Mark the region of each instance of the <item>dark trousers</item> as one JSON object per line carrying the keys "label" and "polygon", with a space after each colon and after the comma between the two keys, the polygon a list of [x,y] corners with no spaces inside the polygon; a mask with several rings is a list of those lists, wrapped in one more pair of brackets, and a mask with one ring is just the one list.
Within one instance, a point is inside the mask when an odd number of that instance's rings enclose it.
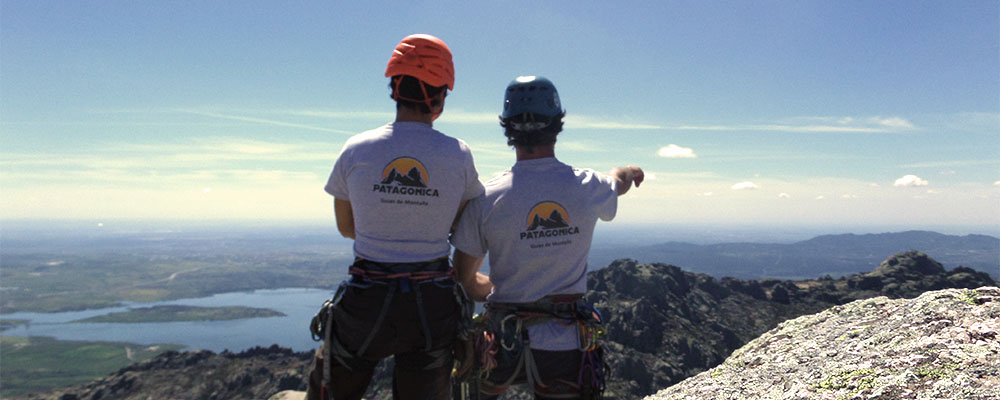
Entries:
{"label": "dark trousers", "polygon": [[[363,354],[350,362],[354,368],[349,369],[335,360],[331,361],[331,382],[327,389],[328,398],[339,400],[361,399],[370,383],[377,363],[385,357],[394,356],[395,364],[393,372],[393,398],[398,399],[449,399],[451,386],[452,350],[457,330],[459,311],[451,285],[427,281],[422,284],[414,282],[396,288],[381,325],[373,331],[390,287],[379,285],[368,288],[348,287],[340,303],[334,312],[334,333],[344,348],[355,355],[370,335],[374,335]],[[326,355],[322,348],[315,356],[306,399],[321,399],[323,360]],[[417,289],[430,333],[430,351],[427,350],[427,339],[417,302]]]}

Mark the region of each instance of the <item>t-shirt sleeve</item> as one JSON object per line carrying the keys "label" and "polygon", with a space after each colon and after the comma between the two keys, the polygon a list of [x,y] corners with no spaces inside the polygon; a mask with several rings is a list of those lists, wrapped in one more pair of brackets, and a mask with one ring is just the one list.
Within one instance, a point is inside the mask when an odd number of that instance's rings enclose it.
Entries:
{"label": "t-shirt sleeve", "polygon": [[616,217],[618,195],[617,186],[617,182],[613,177],[594,172],[595,177],[594,181],[594,194],[593,199],[597,214],[600,219],[606,221],[612,220]]}
{"label": "t-shirt sleeve", "polygon": [[472,256],[481,258],[486,256],[487,251],[487,244],[483,229],[484,220],[482,211],[485,198],[483,195],[468,202],[456,228],[450,239],[453,246],[457,249]]}
{"label": "t-shirt sleeve", "polygon": [[467,146],[463,142],[463,147],[467,156],[465,166],[466,185],[462,197],[463,201],[477,198],[484,193],[484,186],[479,180],[478,173],[475,167],[473,157]]}
{"label": "t-shirt sleeve", "polygon": [[350,152],[346,144],[336,162],[328,180],[324,188],[326,192],[339,199],[348,200],[349,196],[347,181],[347,176],[351,166],[350,157]]}

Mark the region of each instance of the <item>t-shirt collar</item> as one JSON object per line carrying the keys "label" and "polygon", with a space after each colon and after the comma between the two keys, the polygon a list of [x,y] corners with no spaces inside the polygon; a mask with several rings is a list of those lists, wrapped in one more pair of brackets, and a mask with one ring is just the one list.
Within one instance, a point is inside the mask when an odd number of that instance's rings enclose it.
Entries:
{"label": "t-shirt collar", "polygon": [[545,157],[536,159],[516,161],[511,170],[538,170],[552,168],[561,165],[557,158],[553,157]]}
{"label": "t-shirt collar", "polygon": [[433,127],[426,123],[417,121],[396,121],[389,123],[390,126],[397,127],[404,127],[423,128],[427,128],[429,129]]}

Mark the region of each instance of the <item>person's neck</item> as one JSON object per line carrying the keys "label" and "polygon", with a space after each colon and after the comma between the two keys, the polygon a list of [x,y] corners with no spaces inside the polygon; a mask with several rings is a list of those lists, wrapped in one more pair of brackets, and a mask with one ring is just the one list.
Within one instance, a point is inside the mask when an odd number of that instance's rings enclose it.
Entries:
{"label": "person's neck", "polygon": [[396,117],[395,122],[421,122],[433,126],[434,119],[433,114],[428,113],[424,113],[416,109],[404,107],[398,107],[396,111]]}
{"label": "person's neck", "polygon": [[515,149],[517,161],[522,161],[545,158],[554,158],[554,144],[547,145],[542,145],[527,147],[516,146]]}

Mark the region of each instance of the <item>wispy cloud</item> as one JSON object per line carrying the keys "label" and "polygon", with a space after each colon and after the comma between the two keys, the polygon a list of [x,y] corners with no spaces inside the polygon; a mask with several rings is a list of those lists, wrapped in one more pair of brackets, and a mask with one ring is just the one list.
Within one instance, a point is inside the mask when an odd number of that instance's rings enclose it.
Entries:
{"label": "wispy cloud", "polygon": [[687,148],[681,147],[675,144],[670,144],[667,146],[661,147],[656,154],[660,157],[667,158],[697,158],[697,156],[691,148]]}
{"label": "wispy cloud", "polygon": [[899,166],[903,168],[941,168],[964,167],[986,165],[1000,165],[1000,159],[995,159],[991,160],[957,160],[949,161],[927,162],[905,164]]}
{"label": "wispy cloud", "polygon": [[929,184],[929,182],[920,178],[915,175],[906,175],[894,181],[894,186],[899,187],[904,187],[925,186]]}
{"label": "wispy cloud", "polygon": [[[779,119],[773,123],[751,124],[667,124],[644,121],[631,121],[627,117],[579,115],[570,113],[565,118],[566,129],[639,130],[723,132],[757,131],[762,132],[817,133],[892,133],[910,131],[918,128],[910,121],[901,117],[797,117]],[[277,119],[268,116],[302,117],[341,120],[391,121],[395,114],[388,111],[329,111],[316,109],[246,110],[222,111],[207,109],[182,109],[178,110],[162,110],[158,112],[178,112],[218,119],[353,135],[357,132]],[[473,111],[458,109],[446,109],[439,122],[443,123],[496,125],[498,121],[497,113]],[[977,120],[989,119],[977,114]]]}
{"label": "wispy cloud", "polygon": [[559,151],[576,152],[605,152],[608,150],[606,145],[598,142],[585,140],[567,140],[563,141],[559,141],[557,146]]}
{"label": "wispy cloud", "polygon": [[630,122],[605,118],[569,114],[566,118],[566,129],[593,129],[616,130],[660,130],[664,127],[655,124]]}
{"label": "wispy cloud", "polygon": [[746,181],[744,182],[737,183],[731,186],[732,191],[733,190],[754,190],[759,189],[759,185],[756,184],[752,182]]}
{"label": "wispy cloud", "polygon": [[906,131],[916,129],[915,125],[906,119],[899,117],[867,117],[863,118],[849,117],[797,117],[780,120],[774,123],[756,124],[719,124],[662,126],[663,130],[694,131],[764,131],[798,133],[889,133]]}
{"label": "wispy cloud", "polygon": [[362,111],[335,111],[313,110],[282,110],[275,113],[285,115],[311,117],[318,118],[342,120],[372,120],[385,121],[392,120],[396,114],[392,112]]}
{"label": "wispy cloud", "polygon": [[239,121],[265,125],[302,129],[351,135],[356,134],[357,132],[316,126],[269,119],[254,117],[227,114],[190,109],[182,109],[177,112],[213,118]]}
{"label": "wispy cloud", "polygon": [[36,182],[143,182],[154,185],[167,179],[180,180],[206,180],[217,179],[238,182],[258,181],[267,177],[279,176],[283,179],[296,179],[319,174],[317,165],[328,163],[330,168],[339,151],[339,144],[302,142],[294,143],[282,143],[236,138],[197,138],[183,142],[103,145],[70,153],[4,153],[0,159],[0,167],[4,168],[3,181]]}

